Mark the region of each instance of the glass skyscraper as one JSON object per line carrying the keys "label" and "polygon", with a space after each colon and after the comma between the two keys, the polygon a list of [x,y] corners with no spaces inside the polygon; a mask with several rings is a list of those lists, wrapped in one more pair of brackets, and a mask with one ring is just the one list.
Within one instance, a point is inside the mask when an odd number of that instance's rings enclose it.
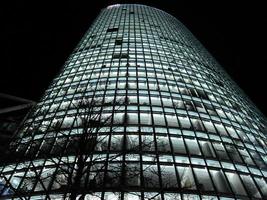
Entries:
{"label": "glass skyscraper", "polygon": [[267,199],[267,158],[266,119],[224,71],[221,67],[184,25],[168,13],[148,6],[131,4],[121,5],[117,4],[103,9],[68,59],[59,73],[20,129],[0,167],[0,199],[51,199],[134,200],[146,199],[163,200],[188,199],[217,200],[244,199]]}

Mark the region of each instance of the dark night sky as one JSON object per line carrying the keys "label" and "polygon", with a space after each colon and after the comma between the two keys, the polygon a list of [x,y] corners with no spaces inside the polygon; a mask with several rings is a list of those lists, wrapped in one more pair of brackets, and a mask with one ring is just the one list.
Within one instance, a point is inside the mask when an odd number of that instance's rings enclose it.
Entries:
{"label": "dark night sky", "polygon": [[267,60],[266,52],[267,42],[266,32],[265,28],[267,24],[267,15],[264,9],[266,6],[255,1],[248,3],[245,1],[195,1],[191,0],[183,1],[174,0],[128,1],[106,1],[95,0],[79,1],[75,0],[71,1],[43,1],[10,1],[5,5],[1,5],[1,10],[3,23],[1,23],[1,65],[0,92],[6,93],[37,101],[46,89],[61,67],[101,9],[113,3],[140,3],[156,7],[165,11],[173,15],[186,25],[216,59],[266,116],[267,110],[266,76],[265,71]]}

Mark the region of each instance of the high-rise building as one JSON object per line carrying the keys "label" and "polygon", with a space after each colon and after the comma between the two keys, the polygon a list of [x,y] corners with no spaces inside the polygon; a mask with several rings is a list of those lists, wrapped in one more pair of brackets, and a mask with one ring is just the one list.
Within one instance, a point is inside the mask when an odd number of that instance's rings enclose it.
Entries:
{"label": "high-rise building", "polygon": [[66,62],[60,72],[32,111],[10,147],[9,154],[3,158],[0,168],[0,187],[2,199],[14,198],[39,199],[84,199],[127,200],[152,199],[157,200],[192,199],[219,200],[242,199],[267,199],[267,160],[266,119],[224,71],[221,67],[184,25],[167,13],[158,9],[142,5],[124,5],[113,5],[103,9]]}

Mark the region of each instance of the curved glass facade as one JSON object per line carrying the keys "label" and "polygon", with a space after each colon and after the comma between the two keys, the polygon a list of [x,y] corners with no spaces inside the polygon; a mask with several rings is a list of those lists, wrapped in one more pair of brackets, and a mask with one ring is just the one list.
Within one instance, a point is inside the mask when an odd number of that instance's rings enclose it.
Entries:
{"label": "curved glass facade", "polygon": [[[125,4],[126,5],[113,5],[103,9],[81,41],[68,59],[60,72],[21,128],[18,136],[11,145],[12,158],[6,160],[4,165],[0,166],[0,198],[53,199],[71,198],[74,189],[77,198],[82,196],[86,199],[125,200],[151,199],[158,200],[190,199],[217,200],[244,199],[267,199],[267,160],[266,119],[248,99],[205,49],[181,23],[170,15],[160,10],[146,6]],[[102,123],[88,123],[85,128],[83,121],[84,116]],[[88,147],[84,148],[82,141],[86,141]],[[85,132],[94,136],[88,138]]]}

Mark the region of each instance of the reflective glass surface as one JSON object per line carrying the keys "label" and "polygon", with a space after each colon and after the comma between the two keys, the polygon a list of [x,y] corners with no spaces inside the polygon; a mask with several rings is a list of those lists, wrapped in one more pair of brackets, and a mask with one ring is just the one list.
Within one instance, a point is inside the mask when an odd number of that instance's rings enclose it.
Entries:
{"label": "reflective glass surface", "polygon": [[86,199],[128,200],[151,199],[159,200],[188,199],[219,200],[242,199],[267,199],[267,157],[266,122],[264,117],[223,70],[222,68],[197,40],[184,25],[167,13],[158,9],[146,6],[125,4],[109,6],[102,11],[65,63],[61,71],[53,81],[39,102],[29,115],[11,146],[12,158],[4,165],[0,165],[0,198],[24,197],[34,199],[60,199],[70,197],[77,183],[76,197],[82,196]]}

